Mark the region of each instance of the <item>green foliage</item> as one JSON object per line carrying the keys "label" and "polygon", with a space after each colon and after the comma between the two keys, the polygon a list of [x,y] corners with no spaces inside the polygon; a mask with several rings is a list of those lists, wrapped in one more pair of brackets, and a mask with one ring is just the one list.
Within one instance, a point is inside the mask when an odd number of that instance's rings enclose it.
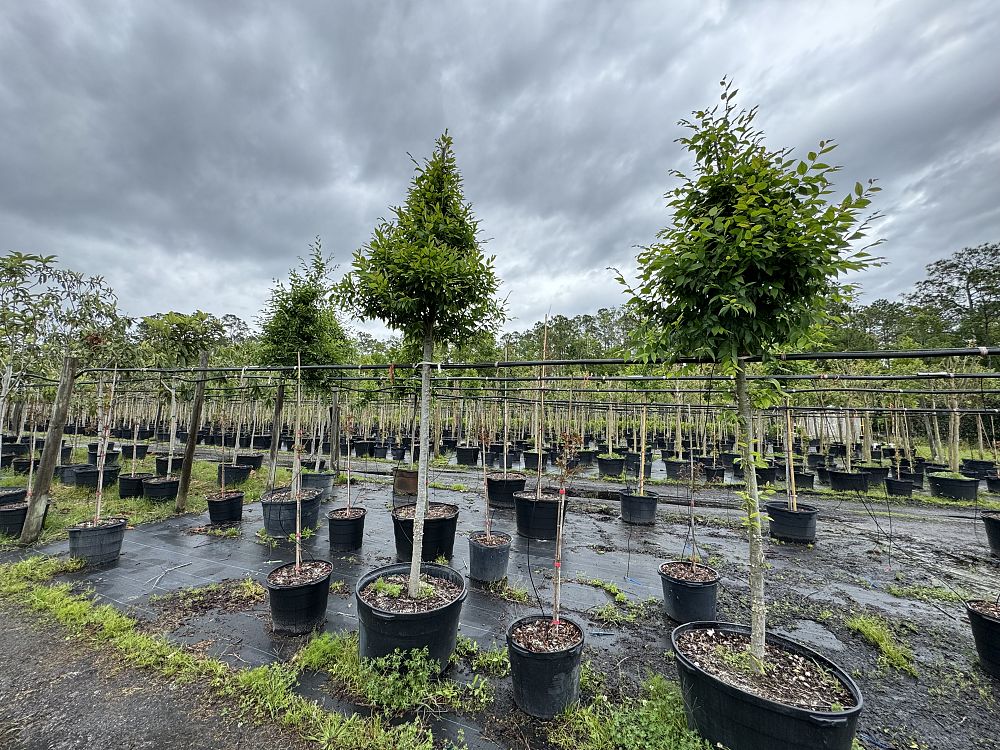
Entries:
{"label": "green foliage", "polygon": [[494,330],[504,312],[493,296],[499,285],[493,269],[493,257],[485,257],[480,246],[478,223],[462,193],[462,181],[452,148],[452,139],[446,132],[437,141],[433,156],[421,165],[417,164],[405,205],[392,208],[393,219],[380,221],[367,245],[354,254],[352,270],[337,287],[336,297],[359,318],[381,320],[391,328],[401,330],[408,341],[463,342],[484,329]]}
{"label": "green foliage", "polygon": [[218,318],[202,311],[186,314],[171,311],[142,318],[138,328],[141,360],[146,364],[153,363],[158,367],[184,367],[196,365],[201,351],[211,351],[223,341],[225,331]]}
{"label": "green foliage", "polygon": [[886,592],[898,598],[905,598],[928,602],[964,602],[964,597],[953,590],[941,587],[913,585],[902,585],[888,584],[886,588]]}
{"label": "green foliage", "polygon": [[910,648],[899,641],[886,621],[882,618],[871,615],[856,615],[846,619],[845,624],[849,629],[859,634],[875,648],[879,654],[878,660],[880,665],[893,667],[912,676],[917,678],[917,671],[913,663],[913,654]]}
{"label": "green foliage", "polygon": [[676,685],[665,680],[662,676],[655,675],[648,678],[643,685],[641,699],[626,697],[622,701],[613,703],[604,695],[597,695],[590,705],[571,707],[548,726],[548,739],[555,747],[570,750],[709,750],[710,745],[687,727],[680,691]]}
{"label": "green foliage", "polygon": [[861,219],[878,187],[870,180],[867,187],[859,183],[840,202],[830,202],[831,178],[840,169],[825,162],[836,144],[825,140],[803,160],[792,159],[790,149],[769,150],[763,143],[763,133],[754,126],[757,109],[737,109],[730,82],[722,80],[722,103],[679,122],[691,132],[679,140],[694,158],[694,174],[671,173],[683,182],[667,195],[674,222],[658,234],[659,242],[640,250],[637,286],[628,288],[630,306],[638,314],[642,327],[641,351],[650,356],[696,355],[733,364],[740,356],[765,353],[778,346],[796,342],[830,315],[829,304],[842,299],[845,290],[834,283],[840,274],[863,269],[876,261],[863,250],[853,250],[851,244],[863,238],[874,215]]}
{"label": "green foliage", "polygon": [[[356,353],[340,322],[335,309],[328,300],[332,284],[329,278],[330,260],[323,256],[321,240],[318,236],[311,245],[308,259],[300,259],[300,268],[291,270],[287,287],[281,282],[276,283],[263,313],[259,354],[262,364],[289,367],[297,366],[300,354],[302,366],[336,364],[350,361]],[[317,386],[329,383],[333,377],[323,371],[303,370],[302,377],[307,384]]]}
{"label": "green foliage", "polygon": [[390,583],[383,578],[379,578],[374,582],[373,587],[377,593],[388,596],[392,598],[399,598],[403,593],[403,585],[396,583]]}
{"label": "green foliage", "polygon": [[511,667],[507,650],[504,648],[495,647],[487,650],[478,650],[476,654],[472,657],[471,665],[473,669],[478,672],[482,672],[494,678],[503,678],[510,674]]}
{"label": "green foliage", "polygon": [[489,584],[486,589],[490,593],[508,601],[516,603],[527,604],[529,600],[529,595],[527,589],[522,588],[510,585],[506,578],[501,581]]}

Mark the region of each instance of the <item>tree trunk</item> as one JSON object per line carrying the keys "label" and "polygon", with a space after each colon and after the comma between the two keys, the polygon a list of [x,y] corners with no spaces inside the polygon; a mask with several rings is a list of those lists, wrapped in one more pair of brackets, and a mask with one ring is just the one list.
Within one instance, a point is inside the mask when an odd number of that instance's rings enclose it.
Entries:
{"label": "tree trunk", "polygon": [[274,487],[277,465],[277,457],[281,436],[281,418],[283,405],[285,386],[283,379],[279,384],[276,391],[271,433],[271,443],[269,459],[268,490]]}
{"label": "tree trunk", "polygon": [[761,529],[758,488],[751,446],[753,438],[753,423],[751,407],[747,392],[745,364],[738,362],[736,372],[736,391],[738,408],[743,436],[742,455],[747,491],[743,494],[748,521],[749,543],[749,575],[751,610],[751,639],[750,652],[758,661],[763,662],[765,653],[766,609],[764,594],[764,553]]}
{"label": "tree trunk", "polygon": [[430,446],[430,362],[433,356],[433,336],[426,333],[423,343],[423,354],[421,370],[420,437],[417,499],[414,516],[412,551],[408,592],[411,597],[417,597],[419,593],[419,579],[422,555],[422,544],[425,514],[427,505],[427,486]]}
{"label": "tree trunk", "polygon": [[[199,367],[202,371],[197,383],[190,421],[188,425],[188,435],[181,469],[177,495],[175,499],[175,512],[180,513],[185,512],[196,446],[201,420],[207,378],[208,354],[205,350],[199,354]],[[223,437],[222,455],[225,459],[225,438]],[[237,446],[234,450],[234,456],[238,446],[238,438],[239,432],[237,428]],[[224,476],[224,467],[222,471]]]}
{"label": "tree trunk", "polygon": [[330,454],[332,471],[335,472],[335,477],[339,478],[340,472],[340,422],[339,399],[339,388],[334,388],[333,390],[331,406],[330,410],[331,414],[330,420],[331,450]]}

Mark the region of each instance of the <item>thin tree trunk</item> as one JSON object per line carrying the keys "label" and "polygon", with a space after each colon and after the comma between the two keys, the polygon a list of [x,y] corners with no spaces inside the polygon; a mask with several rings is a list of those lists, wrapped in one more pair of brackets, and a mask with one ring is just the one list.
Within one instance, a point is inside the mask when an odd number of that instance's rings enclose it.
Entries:
{"label": "thin tree trunk", "polygon": [[275,400],[271,432],[271,442],[269,462],[268,485],[268,490],[274,487],[277,465],[277,457],[281,436],[281,419],[284,397],[285,385],[283,379],[279,384],[275,396]]}
{"label": "thin tree trunk", "polygon": [[758,488],[755,469],[751,447],[753,439],[753,416],[747,392],[747,384],[745,365],[738,361],[736,372],[736,387],[738,408],[743,436],[743,444],[742,448],[745,480],[747,487],[744,499],[748,521],[749,543],[749,574],[751,613],[751,639],[750,652],[759,662],[763,662],[765,654],[766,606],[764,595],[764,552],[761,531]]}
{"label": "thin tree trunk", "polygon": [[[190,423],[188,427],[188,436],[181,468],[178,491],[175,501],[175,511],[180,513],[185,511],[199,430],[204,399],[207,376],[208,352],[202,351],[199,358],[199,367],[202,371],[197,383]],[[223,437],[222,452],[225,457],[225,438]],[[225,467],[221,468],[224,477]],[[173,431],[170,439],[173,440]]]}
{"label": "thin tree trunk", "polygon": [[414,512],[413,540],[408,592],[411,597],[417,597],[419,593],[419,579],[422,556],[422,545],[425,516],[428,498],[428,488],[427,484],[430,444],[430,363],[433,356],[433,336],[428,332],[424,338],[421,371],[420,436],[420,447],[419,451],[417,500]]}

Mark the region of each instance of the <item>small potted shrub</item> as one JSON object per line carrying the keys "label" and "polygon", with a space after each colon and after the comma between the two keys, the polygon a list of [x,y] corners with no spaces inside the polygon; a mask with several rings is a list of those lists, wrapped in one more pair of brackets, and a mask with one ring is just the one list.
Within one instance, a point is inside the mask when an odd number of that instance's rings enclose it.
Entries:
{"label": "small potted shrub", "polygon": [[620,500],[621,518],[625,523],[641,525],[650,525],[655,524],[658,495],[645,492],[646,469],[648,465],[646,459],[646,406],[642,410],[641,427],[642,436],[639,457],[637,492],[633,493],[625,491],[620,493]]}
{"label": "small potted shrub", "polygon": [[[346,485],[346,507],[334,509],[327,514],[329,535],[329,543],[331,551],[338,552],[348,552],[360,549],[363,543],[364,530],[367,508],[353,506],[351,499],[352,473],[351,457],[348,450],[346,457],[347,480]],[[347,432],[350,436],[351,424],[349,419]]]}
{"label": "small potted shrub", "polygon": [[[497,533],[492,530],[492,518],[489,495],[489,478],[484,462],[483,473],[483,487],[485,506],[485,530],[472,532],[469,537],[469,577],[479,582],[492,583],[504,580],[507,576],[507,569],[512,538],[508,533]],[[487,434],[484,430],[482,444],[486,444]]]}

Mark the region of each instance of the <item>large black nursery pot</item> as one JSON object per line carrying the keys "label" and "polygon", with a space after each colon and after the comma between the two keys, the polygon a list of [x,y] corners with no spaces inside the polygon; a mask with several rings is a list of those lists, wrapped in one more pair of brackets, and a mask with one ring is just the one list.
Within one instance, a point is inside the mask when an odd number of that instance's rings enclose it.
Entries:
{"label": "large black nursery pot", "polygon": [[488,475],[486,480],[487,488],[487,500],[490,507],[499,508],[514,508],[514,493],[524,491],[526,478],[522,473],[509,473],[505,479],[502,474]]}
{"label": "large black nursery pot", "polygon": [[972,501],[977,500],[979,480],[975,478],[957,478],[931,473],[927,477],[932,496],[958,500],[968,500]]}
{"label": "large black nursery pot", "polygon": [[[543,494],[541,499],[536,499],[534,492],[519,492],[514,494],[516,525],[518,535],[527,538],[541,540],[555,540],[556,534],[559,505],[559,497]],[[563,505],[563,514],[568,504],[568,500]]]}
{"label": "large black nursery pot", "polygon": [[830,469],[828,472],[830,488],[835,491],[850,492],[848,491],[867,492],[869,475],[862,472],[855,472],[839,471]]}
{"label": "large black nursery pot", "polygon": [[210,523],[214,525],[234,524],[242,521],[244,497],[244,493],[240,491],[228,490],[224,493],[220,493],[206,498],[209,513]]}
{"label": "large black nursery pot", "polygon": [[393,471],[393,493],[397,495],[416,496],[418,489],[418,470],[399,467],[395,467]]}
{"label": "large black nursery pot", "polygon": [[176,499],[179,488],[179,478],[172,476],[162,476],[144,479],[142,483],[143,491],[143,497],[156,502],[167,502]]}
{"label": "large black nursery pot", "polygon": [[19,537],[22,532],[28,508],[28,503],[23,500],[19,502],[10,502],[0,505],[0,535],[12,537]]}
{"label": "large black nursery pot", "polygon": [[[296,532],[296,501],[288,487],[274,489],[263,494],[261,500],[264,528],[269,537],[287,538]],[[315,529],[319,521],[320,491],[301,489],[301,529]]]}
{"label": "large black nursery pot", "polygon": [[2,487],[0,490],[0,506],[11,504],[18,504],[26,501],[27,495],[27,488],[23,487]]}
{"label": "large black nursery pot", "polygon": [[[167,476],[168,456],[158,456],[155,461],[157,475],[162,476]],[[174,456],[170,465],[172,473],[179,474],[182,468],[183,457]]]}
{"label": "large black nursery pot", "polygon": [[597,462],[599,475],[616,477],[621,475],[624,471],[625,462],[624,457],[612,458],[608,458],[597,456]]}
{"label": "large black nursery pot", "polygon": [[797,510],[789,510],[787,501],[772,501],[764,504],[769,518],[769,530],[770,536],[781,541],[804,544],[811,544],[815,542],[816,536],[816,524],[819,511],[815,506],[797,503]]}
{"label": "large black nursery pot", "polygon": [[315,489],[320,491],[320,498],[321,502],[328,500],[333,494],[334,481],[336,478],[336,474],[332,472],[316,472],[314,473],[304,473],[301,475],[302,487],[309,489]]}
{"label": "large black nursery pot", "polygon": [[512,639],[512,632],[522,623],[549,620],[547,616],[532,615],[513,621],[507,631],[507,642],[515,704],[526,713],[540,719],[554,718],[579,700],[581,663],[586,631],[575,621],[562,616],[561,621],[569,622],[579,630],[581,637],[580,642],[560,651],[536,653],[523,648]]}
{"label": "large black nursery pot", "polygon": [[254,470],[261,470],[264,455],[259,453],[237,453],[237,464],[248,465]]}
{"label": "large black nursery pot", "polygon": [[143,497],[143,481],[154,477],[152,473],[139,473],[134,475],[128,474],[120,474],[118,480],[119,494],[120,498]]}
{"label": "large black nursery pot", "polygon": [[104,565],[116,562],[120,556],[126,525],[126,518],[105,518],[97,525],[79,525],[68,528],[70,557],[83,560],[87,565]]}
{"label": "large black nursery pot", "polygon": [[658,496],[653,493],[636,494],[620,492],[621,517],[623,522],[631,524],[644,525],[655,524]]}
{"label": "large black nursery pot", "polygon": [[249,480],[252,469],[251,465],[239,464],[234,465],[226,463],[224,464],[219,464],[217,468],[217,483],[221,485],[230,486],[244,483]]}
{"label": "large black nursery pot", "polygon": [[804,472],[796,470],[794,473],[794,480],[795,484],[798,489],[814,489],[815,483],[815,474],[810,472]]}
{"label": "large black nursery pot", "polygon": [[[677,563],[664,563],[658,570],[662,585],[665,613],[673,620],[679,623],[708,620],[714,620],[716,613],[717,592],[720,576],[716,570],[700,563],[694,563],[698,568],[709,571],[712,575],[712,581],[698,581],[688,580],[672,574],[669,569]],[[685,566],[690,564],[682,561]]]}
{"label": "large black nursery pot", "polygon": [[[96,466],[89,465],[85,468],[77,468],[75,472],[75,485],[78,487],[83,487],[91,489],[96,489],[98,484],[99,472]],[[117,483],[120,471],[120,467],[109,467],[105,466],[103,473],[103,478],[101,482],[102,488],[106,488]]]}
{"label": "large black nursery pot", "polygon": [[837,712],[826,712],[794,707],[762,698],[728,684],[704,671],[678,648],[678,638],[685,632],[702,629],[749,634],[750,628],[737,624],[718,622],[692,622],[675,628],[671,635],[688,724],[713,746],[717,743],[734,750],[851,750],[859,716],[863,708],[863,697],[856,683],[846,672],[817,652],[793,641],[774,634],[767,634],[768,644],[808,657],[836,676],[854,697],[856,705]]}
{"label": "large black nursery pot", "polygon": [[375,569],[361,576],[355,588],[359,625],[359,651],[361,658],[378,658],[391,654],[397,649],[405,651],[427,648],[429,657],[437,661],[442,671],[447,668],[450,658],[456,647],[460,615],[468,590],[464,576],[449,567],[431,563],[422,563],[420,567],[421,574],[444,579],[461,587],[461,592],[455,600],[438,609],[423,612],[399,613],[375,609],[361,598],[360,593],[378,578],[394,575],[409,575],[410,563],[397,563]]}
{"label": "large black nursery pot", "polygon": [[123,444],[121,447],[121,458],[124,460],[133,460],[131,459],[141,460],[145,458],[149,448],[148,444],[142,443],[137,444]]}
{"label": "large black nursery pot", "polygon": [[329,545],[332,552],[350,552],[362,548],[367,508],[351,507],[352,514],[345,515],[346,508],[332,510],[327,514],[329,535]]}
{"label": "large black nursery pot", "polygon": [[983,670],[995,677],[1000,678],[1000,619],[985,615],[969,606],[970,602],[966,604],[968,617],[971,625],[975,644]]}
{"label": "large black nursery pot", "polygon": [[[459,512],[458,506],[444,503],[430,503],[431,508],[442,508],[451,509],[449,515],[439,518],[425,517],[421,553],[421,560],[428,563],[442,556],[449,559],[453,556],[454,542]],[[393,508],[392,519],[397,559],[402,562],[411,560],[413,553],[413,535],[415,502]]]}
{"label": "large black nursery pot", "polygon": [[538,456],[541,455],[541,467],[543,470],[547,467],[548,455],[544,453],[539,454],[535,451],[524,451],[523,456],[524,468],[527,470],[533,470],[537,471],[538,467]]}
{"label": "large black nursery pot", "polygon": [[265,585],[268,590],[273,630],[278,633],[299,634],[308,633],[325,622],[330,586],[330,580],[333,568],[332,564],[326,561],[310,560],[311,565],[322,564],[325,573],[307,582],[287,584],[275,583],[272,579],[278,572],[294,567],[295,563],[287,563],[271,571],[265,580]]}
{"label": "large black nursery pot", "polygon": [[474,580],[486,583],[493,583],[501,581],[506,578],[512,539],[510,535],[502,532],[492,532],[488,537],[485,531],[476,531],[469,535],[470,564],[469,577]]}
{"label": "large black nursery pot", "polygon": [[905,479],[897,479],[890,477],[886,477],[884,481],[886,486],[887,494],[891,496],[908,497],[912,496],[914,485],[912,481]]}
{"label": "large black nursery pot", "polygon": [[688,461],[673,459],[664,460],[666,476],[671,479],[685,479],[689,477],[691,468]]}
{"label": "large black nursery pot", "polygon": [[986,476],[987,490],[992,493],[1000,493],[1000,475],[993,474],[989,474]]}
{"label": "large black nursery pot", "polygon": [[458,446],[456,449],[456,460],[458,465],[474,467],[478,465],[478,461],[480,450],[478,446]]}
{"label": "large black nursery pot", "polygon": [[982,516],[986,529],[987,538],[991,553],[994,556],[1000,558],[1000,513],[984,513]]}

